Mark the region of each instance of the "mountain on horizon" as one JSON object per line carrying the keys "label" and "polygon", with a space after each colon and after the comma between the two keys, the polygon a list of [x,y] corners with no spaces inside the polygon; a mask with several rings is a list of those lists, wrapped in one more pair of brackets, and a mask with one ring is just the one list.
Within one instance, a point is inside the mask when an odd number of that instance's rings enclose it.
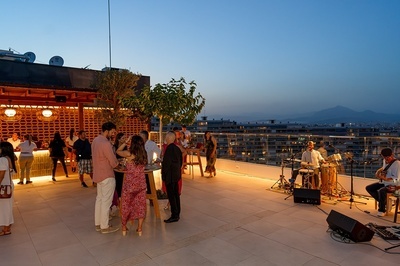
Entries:
{"label": "mountain on horizon", "polygon": [[359,112],[343,106],[339,105],[334,107],[318,111],[300,114],[286,115],[265,118],[268,116],[260,113],[243,114],[231,117],[230,119],[240,122],[266,122],[272,120],[290,122],[325,124],[352,123],[393,123],[400,122],[400,114],[393,114],[377,113],[370,110],[367,110]]}
{"label": "mountain on horizon", "polygon": [[307,123],[329,124],[344,123],[392,123],[400,121],[400,115],[396,114],[391,114],[377,113],[370,110],[366,110],[361,112],[358,112],[344,106],[338,105],[338,106],[331,108],[326,109],[305,115],[287,119],[290,121],[297,121]]}

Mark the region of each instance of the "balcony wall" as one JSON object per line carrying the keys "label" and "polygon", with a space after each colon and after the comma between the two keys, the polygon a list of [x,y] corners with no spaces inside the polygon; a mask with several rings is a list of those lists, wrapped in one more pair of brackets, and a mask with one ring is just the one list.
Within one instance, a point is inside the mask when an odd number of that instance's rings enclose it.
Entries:
{"label": "balcony wall", "polygon": [[[253,176],[266,179],[278,180],[282,172],[281,167],[265,165],[243,162],[234,161],[225,159],[217,159],[216,167],[218,172],[219,170],[224,171],[240,174],[245,178],[247,176]],[[369,194],[365,191],[365,186],[377,181],[375,179],[353,176],[354,193],[358,195],[365,195]],[[338,174],[338,180],[339,184],[343,186],[345,190],[350,192],[351,186],[351,180],[350,176]],[[290,178],[291,174],[291,168],[284,168],[284,175],[286,180]],[[205,169],[206,160],[203,156],[202,161]],[[299,182],[300,179],[300,175],[296,181]],[[269,187],[266,186],[267,190]]]}

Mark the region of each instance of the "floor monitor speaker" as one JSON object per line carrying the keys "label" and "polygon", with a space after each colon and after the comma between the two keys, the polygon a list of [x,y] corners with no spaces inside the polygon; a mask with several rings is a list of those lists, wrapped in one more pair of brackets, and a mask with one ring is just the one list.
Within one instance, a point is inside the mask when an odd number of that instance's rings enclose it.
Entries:
{"label": "floor monitor speaker", "polygon": [[355,242],[363,242],[370,241],[374,235],[373,231],[359,222],[345,215],[333,210],[332,209],[326,220],[328,224],[331,229],[337,232],[341,235],[350,239]]}
{"label": "floor monitor speaker", "polygon": [[321,201],[320,190],[314,189],[298,188],[294,188],[293,194],[294,202],[297,203],[303,203],[307,204],[320,205],[321,203]]}

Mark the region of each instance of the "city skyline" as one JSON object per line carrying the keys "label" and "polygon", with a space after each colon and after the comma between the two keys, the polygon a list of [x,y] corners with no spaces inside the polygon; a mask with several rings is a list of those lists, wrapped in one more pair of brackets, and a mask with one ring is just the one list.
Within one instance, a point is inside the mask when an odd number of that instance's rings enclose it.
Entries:
{"label": "city skyline", "polygon": [[[151,77],[151,85],[168,82],[172,78],[184,77],[187,81],[196,80],[198,90],[206,99],[206,106],[200,115],[218,119],[245,116],[267,119],[273,119],[287,115],[313,112],[341,105],[356,111],[372,110],[379,113],[400,114],[396,92],[400,84],[400,20],[399,16],[400,2],[391,0],[383,1],[319,1],[315,0],[293,1],[229,1],[225,0],[192,2],[178,0],[165,2],[111,0],[112,67],[123,68]],[[48,64],[48,60],[54,55],[63,56],[64,66],[99,70],[109,65],[108,28],[108,10],[107,1],[37,1],[15,0],[3,13],[0,21],[5,25],[1,49],[12,49],[23,54],[32,50],[36,55],[36,63]]]}

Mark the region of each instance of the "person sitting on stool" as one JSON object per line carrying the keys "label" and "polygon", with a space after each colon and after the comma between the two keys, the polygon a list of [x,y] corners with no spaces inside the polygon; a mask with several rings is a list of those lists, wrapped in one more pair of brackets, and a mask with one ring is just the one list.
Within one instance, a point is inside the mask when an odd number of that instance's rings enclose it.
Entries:
{"label": "person sitting on stool", "polygon": [[320,164],[325,162],[319,151],[315,150],[314,149],[314,142],[310,140],[307,144],[307,150],[303,152],[301,161],[303,162],[301,164],[303,168],[310,169],[313,171],[312,180],[313,189],[318,189],[319,187],[319,182]]}
{"label": "person sitting on stool", "polygon": [[395,186],[399,186],[400,176],[400,162],[395,158],[391,149],[389,148],[385,148],[381,150],[381,155],[384,159],[383,167],[378,169],[375,176],[381,180],[381,181],[366,186],[366,190],[378,203],[378,211],[377,216],[380,217],[385,216],[386,212],[386,200],[388,192],[393,192],[391,188],[395,189]]}

